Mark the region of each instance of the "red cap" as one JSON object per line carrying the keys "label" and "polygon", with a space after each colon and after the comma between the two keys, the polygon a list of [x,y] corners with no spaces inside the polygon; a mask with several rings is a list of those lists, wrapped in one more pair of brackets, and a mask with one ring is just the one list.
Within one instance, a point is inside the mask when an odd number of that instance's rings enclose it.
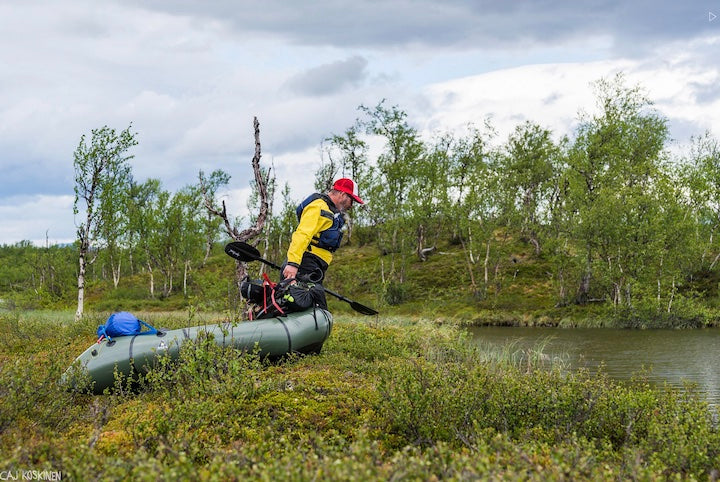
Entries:
{"label": "red cap", "polygon": [[360,204],[364,204],[364,202],[358,195],[358,190],[357,185],[352,179],[348,178],[339,178],[333,185],[333,189],[339,191],[344,192],[350,195],[354,201]]}

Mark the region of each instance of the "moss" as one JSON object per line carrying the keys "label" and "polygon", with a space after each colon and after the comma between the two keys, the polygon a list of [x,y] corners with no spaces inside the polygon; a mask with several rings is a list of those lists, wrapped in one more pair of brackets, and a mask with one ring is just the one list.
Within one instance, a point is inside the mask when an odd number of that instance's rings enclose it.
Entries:
{"label": "moss", "polygon": [[[640,376],[629,384],[614,383],[604,375],[564,371],[561,367],[525,360],[521,364],[502,356],[494,356],[467,342],[460,322],[448,318],[339,316],[321,354],[269,363],[238,351],[201,342],[184,346],[180,363],[160,364],[137,390],[94,396],[64,392],[53,382],[81,346],[93,341],[95,319],[83,326],[50,320],[54,329],[43,331],[29,329],[44,320],[19,315],[14,326],[18,349],[4,349],[0,375],[0,454],[8,469],[57,469],[71,479],[196,480],[290,480],[491,479],[495,478],[596,480],[617,479],[709,479],[720,461],[720,435],[707,404],[692,393],[653,388]],[[153,321],[174,326],[188,324],[188,314],[161,313]],[[544,317],[517,317],[527,323],[545,323]],[[214,320],[219,314],[197,313],[197,318]]]}

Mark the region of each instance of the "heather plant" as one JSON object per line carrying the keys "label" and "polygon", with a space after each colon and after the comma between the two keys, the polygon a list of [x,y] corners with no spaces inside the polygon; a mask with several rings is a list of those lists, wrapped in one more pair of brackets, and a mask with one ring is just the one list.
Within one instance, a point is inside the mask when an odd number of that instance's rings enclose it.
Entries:
{"label": "heather plant", "polygon": [[[542,346],[518,355],[515,349],[493,353],[467,342],[465,332],[454,325],[423,320],[338,318],[321,355],[264,360],[255,353],[220,347],[207,336],[182,345],[178,359],[160,358],[154,369],[133,383],[121,379],[106,395],[93,396],[58,385],[57,380],[78,353],[94,342],[94,329],[104,316],[80,322],[43,320],[20,313],[0,323],[4,336],[14,333],[13,344],[0,347],[0,470],[56,470],[69,480],[391,480],[467,479],[580,480],[683,478],[712,480],[720,466],[718,425],[709,406],[690,389],[681,392],[651,385],[640,375],[630,383],[615,382],[602,374],[568,370],[566,366],[542,356]],[[157,326],[182,327],[189,321],[185,315],[157,314],[149,320]]]}

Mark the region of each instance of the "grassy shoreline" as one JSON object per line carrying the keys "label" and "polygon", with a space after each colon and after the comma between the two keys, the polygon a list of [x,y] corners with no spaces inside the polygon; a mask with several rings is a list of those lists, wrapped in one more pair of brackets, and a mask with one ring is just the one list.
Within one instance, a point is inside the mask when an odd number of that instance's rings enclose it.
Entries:
{"label": "grassy shoreline", "polygon": [[[691,328],[720,327],[720,273],[700,272],[690,278],[669,304],[654,293],[638,293],[631,303],[615,304],[601,292],[590,302],[576,305],[571,297],[559,300],[556,280],[551,276],[552,266],[544,257],[534,255],[523,242],[515,240],[504,244],[497,260],[502,269],[481,282],[482,265],[473,265],[475,284],[471,282],[469,268],[461,247],[446,242],[424,262],[416,256],[398,253],[384,254],[372,243],[349,245],[338,251],[326,279],[327,287],[356,301],[379,310],[383,316],[420,317],[475,325],[640,328]],[[228,318],[238,317],[230,311],[238,308],[237,290],[234,279],[234,262],[218,246],[205,265],[190,272],[186,294],[177,289],[167,296],[149,293],[149,275],[140,271],[122,277],[116,288],[110,280],[96,279],[87,286],[85,308],[89,316],[121,310],[147,313],[150,317],[186,310],[188,319],[210,312],[225,313]],[[74,310],[77,294],[68,283],[60,295],[52,296],[41,291],[27,290],[0,293],[0,314],[6,310],[48,308]],[[353,314],[348,304],[328,296],[331,312],[344,316]],[[259,278],[260,263],[248,263],[250,277]],[[268,254],[269,259],[279,260],[284,255]]]}
{"label": "grassy shoreline", "polygon": [[[401,317],[360,318],[340,314],[321,354],[272,364],[213,345],[187,345],[180,363],[154,370],[140,391],[93,396],[65,392],[55,383],[61,373],[94,339],[94,328],[104,320],[99,314],[77,322],[49,313],[0,314],[0,335],[5,340],[0,355],[0,470],[61,470],[64,479],[83,480],[129,479],[138,480],[352,480],[505,478],[530,480],[634,478],[714,478],[720,466],[720,434],[706,403],[695,394],[655,388],[642,379],[620,384],[601,374],[570,373],[525,362],[519,367],[500,353],[487,353],[468,343],[459,324]],[[194,321],[215,323],[222,314],[155,313],[154,323],[173,329]]]}

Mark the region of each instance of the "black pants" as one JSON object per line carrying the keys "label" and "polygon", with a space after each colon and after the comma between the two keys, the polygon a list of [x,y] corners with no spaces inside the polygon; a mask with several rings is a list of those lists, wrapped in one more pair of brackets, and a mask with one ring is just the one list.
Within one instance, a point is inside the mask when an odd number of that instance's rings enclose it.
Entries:
{"label": "black pants", "polygon": [[[329,264],[317,256],[309,252],[304,252],[301,263],[295,278],[302,282],[317,284],[321,287]],[[318,306],[323,309],[328,310],[324,294],[324,290],[321,290],[322,295],[318,301]],[[286,261],[281,268],[281,280],[284,279],[282,272],[287,264]]]}

